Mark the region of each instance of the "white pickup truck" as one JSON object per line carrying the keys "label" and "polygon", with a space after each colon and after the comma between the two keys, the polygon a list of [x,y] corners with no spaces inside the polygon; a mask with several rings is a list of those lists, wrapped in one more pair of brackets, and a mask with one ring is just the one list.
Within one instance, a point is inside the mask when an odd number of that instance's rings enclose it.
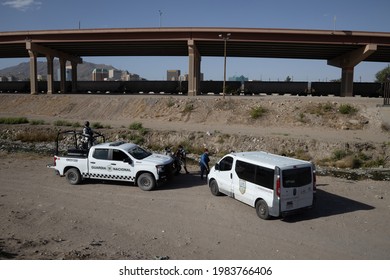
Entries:
{"label": "white pickup truck", "polygon": [[157,184],[167,179],[173,173],[173,159],[168,156],[149,152],[135,144],[120,141],[100,144],[93,146],[87,151],[74,149],[70,149],[65,156],[59,156],[57,152],[54,156],[54,164],[49,164],[48,167],[55,169],[57,174],[61,176],[65,176],[69,183],[73,185],[79,184],[84,179],[94,179],[107,180],[126,181],[136,183],[138,187],[145,191],[149,191],[155,188]]}

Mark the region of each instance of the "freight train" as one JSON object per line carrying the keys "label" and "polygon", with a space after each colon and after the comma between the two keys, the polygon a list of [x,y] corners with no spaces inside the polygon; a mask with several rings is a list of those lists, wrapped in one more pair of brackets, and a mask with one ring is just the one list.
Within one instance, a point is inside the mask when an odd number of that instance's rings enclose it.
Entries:
{"label": "freight train", "polygon": [[[255,95],[264,94],[269,95],[274,94],[283,95],[287,94],[305,96],[305,95],[320,96],[326,96],[331,95],[336,96],[340,96],[340,90],[341,86],[340,82],[289,82],[267,81],[247,81],[243,82],[237,81],[227,81],[225,93],[228,95]],[[188,94],[188,81],[77,81],[77,93],[101,93],[124,94]],[[353,84],[353,91],[355,96],[370,97],[383,97],[383,85],[380,83],[373,83],[359,82]],[[0,82],[0,93],[30,93],[30,81],[18,81],[16,82]],[[200,88],[201,94],[221,94],[223,87],[223,81],[200,81]],[[38,84],[38,92],[47,93],[47,81],[40,81]],[[53,85],[53,90],[55,93],[60,91],[60,82],[55,81]],[[66,92],[72,92],[72,86],[71,82],[66,82]]]}

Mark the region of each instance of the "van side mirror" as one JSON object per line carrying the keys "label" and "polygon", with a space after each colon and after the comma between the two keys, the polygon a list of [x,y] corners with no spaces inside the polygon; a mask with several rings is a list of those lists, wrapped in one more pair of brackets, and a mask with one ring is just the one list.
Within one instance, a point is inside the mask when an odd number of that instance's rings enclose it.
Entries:
{"label": "van side mirror", "polygon": [[216,163],[215,166],[215,170],[220,170],[219,163]]}

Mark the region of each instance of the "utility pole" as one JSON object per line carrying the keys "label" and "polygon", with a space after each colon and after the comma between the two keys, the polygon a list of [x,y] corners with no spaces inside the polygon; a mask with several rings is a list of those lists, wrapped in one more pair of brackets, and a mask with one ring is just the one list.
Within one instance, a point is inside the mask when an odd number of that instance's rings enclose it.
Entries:
{"label": "utility pole", "polygon": [[227,41],[230,39],[231,33],[228,33],[224,35],[223,34],[219,34],[219,37],[224,40],[224,72],[223,89],[223,98],[225,98],[226,90],[226,64],[227,50],[226,52],[227,46]]}

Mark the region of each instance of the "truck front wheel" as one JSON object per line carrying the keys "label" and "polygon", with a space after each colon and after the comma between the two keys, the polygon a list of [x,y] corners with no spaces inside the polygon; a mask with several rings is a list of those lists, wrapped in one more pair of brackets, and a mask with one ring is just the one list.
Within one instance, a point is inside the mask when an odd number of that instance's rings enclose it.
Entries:
{"label": "truck front wheel", "polygon": [[156,182],[152,174],[148,173],[143,173],[138,177],[137,182],[138,187],[144,191],[150,191],[154,189],[156,185]]}
{"label": "truck front wheel", "polygon": [[73,185],[76,185],[80,183],[81,181],[81,175],[78,169],[76,168],[70,168],[66,173],[66,178],[69,183]]}

